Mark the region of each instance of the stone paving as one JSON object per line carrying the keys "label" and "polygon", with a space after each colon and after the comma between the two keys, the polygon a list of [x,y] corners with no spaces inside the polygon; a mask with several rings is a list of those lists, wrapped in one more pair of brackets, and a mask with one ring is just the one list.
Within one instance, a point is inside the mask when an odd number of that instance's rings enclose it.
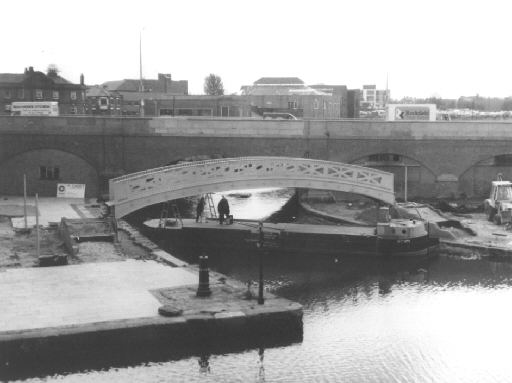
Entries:
{"label": "stone paving", "polygon": [[[62,217],[71,218],[93,218],[93,215],[84,207],[85,203],[84,199],[59,198],[51,197],[40,197],[38,201],[39,209],[39,224],[44,227],[48,226],[51,222],[60,222]],[[14,205],[19,207],[18,217],[11,218],[12,224],[14,228],[24,228],[23,207],[23,197],[4,197],[0,202],[0,216],[2,213],[2,207],[11,207]],[[30,196],[27,200],[27,223],[28,227],[32,227],[36,225],[35,208],[35,198]]]}
{"label": "stone paving", "polygon": [[151,261],[126,260],[121,262],[95,263],[56,267],[9,269],[0,271],[0,334],[7,331],[35,329],[49,327],[55,327],[116,320],[158,316],[158,309],[161,304],[150,291],[158,289],[197,284],[198,280],[197,274],[183,268],[174,268]]}

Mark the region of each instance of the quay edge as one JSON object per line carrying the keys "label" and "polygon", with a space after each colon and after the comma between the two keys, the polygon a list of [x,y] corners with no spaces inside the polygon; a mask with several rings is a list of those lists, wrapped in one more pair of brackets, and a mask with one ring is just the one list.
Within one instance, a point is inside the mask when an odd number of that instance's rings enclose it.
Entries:
{"label": "quay edge", "polygon": [[254,299],[250,306],[235,312],[185,312],[183,316],[170,318],[161,316],[146,318],[140,318],[20,331],[0,332],[0,379],[19,378],[20,371],[28,377],[40,374],[48,374],[78,369],[113,367],[196,355],[232,352],[255,348],[266,348],[287,345],[302,341],[303,331],[302,315],[302,305],[266,293],[265,305],[258,305]]}

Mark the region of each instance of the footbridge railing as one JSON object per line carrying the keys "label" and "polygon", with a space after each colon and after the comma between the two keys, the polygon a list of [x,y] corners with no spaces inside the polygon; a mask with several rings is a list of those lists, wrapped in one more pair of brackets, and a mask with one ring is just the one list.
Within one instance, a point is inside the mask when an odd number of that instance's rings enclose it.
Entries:
{"label": "footbridge railing", "polygon": [[367,196],[391,204],[395,203],[393,174],[369,168],[349,164],[311,159],[280,157],[241,157],[192,162],[183,164],[162,167],[125,175],[109,181],[110,202],[114,209],[115,218],[120,218],[143,207],[162,202],[210,192],[218,192],[229,190],[268,187],[292,187],[350,192]]}

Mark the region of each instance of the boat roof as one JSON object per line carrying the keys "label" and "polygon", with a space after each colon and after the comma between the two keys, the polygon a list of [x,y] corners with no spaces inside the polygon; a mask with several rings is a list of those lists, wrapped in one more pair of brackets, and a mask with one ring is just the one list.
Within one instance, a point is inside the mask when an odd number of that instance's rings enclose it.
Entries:
{"label": "boat roof", "polygon": [[510,181],[492,181],[492,184],[498,186],[508,186],[512,185],[512,182]]}

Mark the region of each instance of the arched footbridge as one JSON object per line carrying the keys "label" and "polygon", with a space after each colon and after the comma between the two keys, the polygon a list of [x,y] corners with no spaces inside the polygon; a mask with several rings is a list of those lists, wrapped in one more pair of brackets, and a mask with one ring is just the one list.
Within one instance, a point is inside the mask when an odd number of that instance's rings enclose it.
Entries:
{"label": "arched footbridge", "polygon": [[367,196],[391,204],[395,203],[393,174],[374,169],[348,164],[310,159],[281,157],[242,157],[200,161],[162,167],[125,175],[109,181],[110,204],[114,209],[114,217],[120,218],[143,207],[171,200],[212,192],[241,189],[268,187],[293,187],[350,192]]}

